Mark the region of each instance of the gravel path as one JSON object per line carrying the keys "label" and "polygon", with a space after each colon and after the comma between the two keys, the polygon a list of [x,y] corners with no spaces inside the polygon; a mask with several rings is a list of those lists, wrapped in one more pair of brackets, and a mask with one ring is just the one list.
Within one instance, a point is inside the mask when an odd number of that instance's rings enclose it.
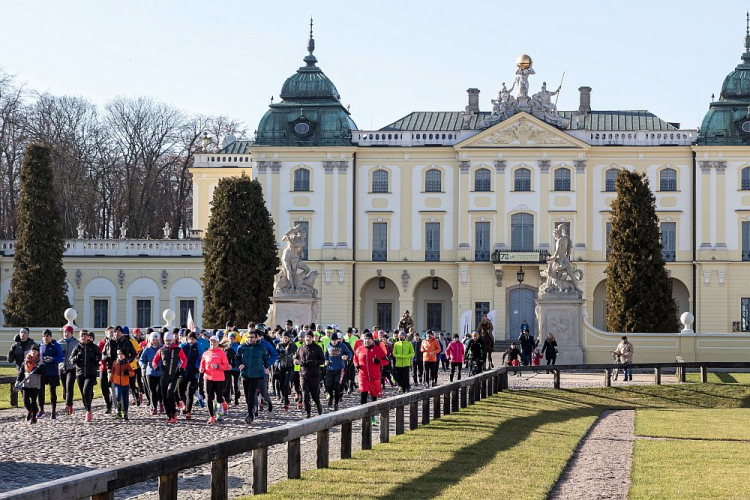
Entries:
{"label": "gravel path", "polygon": [[[55,421],[43,419],[33,428],[22,421],[23,409],[0,411],[0,447],[3,451],[0,461],[0,493],[29,485],[29,478],[38,483],[98,468],[103,468],[196,444],[237,436],[300,420],[304,413],[295,409],[286,412],[276,404],[273,413],[263,413],[249,428],[243,421],[245,414],[243,407],[230,407],[229,415],[223,423],[210,427],[205,425],[207,410],[194,409],[192,421],[181,420],[175,425],[167,425],[163,416],[152,417],[145,406],[131,408],[129,423],[122,423],[105,414],[102,399],[96,399],[93,424],[83,423],[83,407],[76,403],[74,416],[61,416]],[[249,494],[252,486],[252,461],[250,453],[229,458],[230,497]],[[184,471],[179,477],[180,498],[189,500],[206,498],[209,485],[210,465]],[[509,376],[509,387],[514,390],[552,388],[552,375],[524,373],[522,377]],[[269,484],[286,478],[286,445],[269,448]],[[603,377],[598,375],[563,373],[562,388],[601,386]],[[156,481],[118,491],[117,498],[156,499]],[[302,440],[302,470],[309,470],[315,467],[316,444],[314,435]],[[340,458],[339,428],[332,430],[330,436],[331,462]],[[353,451],[360,448],[359,422],[353,424]],[[653,376],[635,374],[633,384],[653,384]],[[344,397],[341,408],[359,404],[359,394]],[[379,441],[379,427],[373,425],[373,445]],[[385,387],[384,398],[396,395],[396,389]],[[440,370],[439,383],[448,383],[448,374]],[[391,435],[395,435],[395,415],[391,414]]]}
{"label": "gravel path", "polygon": [[607,410],[598,419],[585,436],[549,497],[554,500],[569,499],[626,499],[629,490],[634,438],[634,428],[635,410]]}

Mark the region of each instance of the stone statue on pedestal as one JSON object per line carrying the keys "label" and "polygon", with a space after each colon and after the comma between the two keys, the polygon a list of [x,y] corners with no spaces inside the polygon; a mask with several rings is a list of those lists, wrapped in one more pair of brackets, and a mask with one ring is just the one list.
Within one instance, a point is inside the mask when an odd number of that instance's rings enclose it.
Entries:
{"label": "stone statue on pedestal", "polygon": [[77,228],[77,239],[84,239],[85,237],[85,228],[82,221],[79,221]]}
{"label": "stone statue on pedestal", "polygon": [[282,252],[281,264],[274,280],[274,296],[283,295],[305,294],[318,295],[314,285],[318,275],[317,271],[312,271],[302,258],[302,251],[305,244],[306,235],[301,226],[296,225],[284,234],[282,238],[286,244]]}
{"label": "stone statue on pedestal", "polygon": [[164,238],[165,239],[170,239],[171,231],[171,226],[169,222],[166,222],[163,228]]}
{"label": "stone statue on pedestal", "polygon": [[123,240],[127,238],[128,225],[127,220],[123,220],[123,221],[120,228],[120,239]]}
{"label": "stone statue on pedestal", "polygon": [[582,298],[582,292],[578,284],[583,278],[583,272],[575,268],[570,259],[573,246],[572,242],[567,234],[567,230],[565,226],[561,224],[552,232],[555,238],[555,247],[554,251],[547,260],[547,268],[541,272],[541,277],[546,278],[546,282],[539,287],[538,297],[541,298],[550,295],[564,296],[574,298]]}

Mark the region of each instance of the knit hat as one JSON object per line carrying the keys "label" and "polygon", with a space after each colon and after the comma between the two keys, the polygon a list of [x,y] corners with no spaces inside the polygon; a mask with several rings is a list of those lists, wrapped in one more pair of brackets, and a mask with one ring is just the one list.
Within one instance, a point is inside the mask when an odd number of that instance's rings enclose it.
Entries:
{"label": "knit hat", "polygon": [[63,332],[68,332],[73,333],[74,331],[74,329],[72,325],[65,325],[63,328]]}
{"label": "knit hat", "polygon": [[160,337],[158,333],[156,332],[151,332],[149,340],[151,341],[158,340],[156,341],[160,340]]}
{"label": "knit hat", "polygon": [[372,338],[374,338],[372,333],[370,332],[368,332],[364,334],[364,338],[374,339]]}
{"label": "knit hat", "polygon": [[166,332],[164,335],[164,340],[174,340],[174,334],[170,332]]}
{"label": "knit hat", "polygon": [[338,334],[334,332],[330,336],[330,340],[338,340],[339,338]]}
{"label": "knit hat", "polygon": [[218,336],[214,335],[215,336],[211,336],[209,340],[213,341],[220,342],[220,338]]}
{"label": "knit hat", "polygon": [[122,329],[123,334],[125,335],[129,335],[130,333],[129,327],[127,326],[123,326]]}

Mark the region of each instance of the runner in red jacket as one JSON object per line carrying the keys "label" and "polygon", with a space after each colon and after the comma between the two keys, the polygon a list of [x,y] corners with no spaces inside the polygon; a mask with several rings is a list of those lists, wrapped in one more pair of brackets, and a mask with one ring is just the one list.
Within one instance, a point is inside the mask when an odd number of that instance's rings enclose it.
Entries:
{"label": "runner in red jacket", "polygon": [[380,396],[382,391],[381,384],[381,366],[388,363],[385,353],[381,347],[375,345],[372,333],[367,333],[364,337],[364,345],[358,348],[355,353],[354,359],[354,363],[359,372],[361,404],[366,404],[369,394],[374,402]]}

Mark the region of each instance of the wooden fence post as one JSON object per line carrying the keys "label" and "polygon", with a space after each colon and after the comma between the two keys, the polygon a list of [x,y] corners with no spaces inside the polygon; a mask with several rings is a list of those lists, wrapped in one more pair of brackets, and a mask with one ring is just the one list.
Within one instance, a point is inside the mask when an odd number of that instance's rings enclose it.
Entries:
{"label": "wooden fence post", "polygon": [[441,416],[441,405],[440,396],[439,394],[433,397],[433,419],[439,419]]}
{"label": "wooden fence post", "polygon": [[177,500],[178,485],[177,481],[178,477],[178,473],[172,473],[158,477],[158,491],[160,500]]}
{"label": "wooden fence post", "polygon": [[404,407],[403,405],[396,408],[396,425],[395,423],[396,431],[396,435],[404,434],[405,430]]}
{"label": "wooden fence post", "polygon": [[418,403],[419,402],[415,401],[410,403],[409,416],[409,426],[410,430],[415,430],[418,426]]}
{"label": "wooden fence post", "polygon": [[380,423],[379,421],[380,429],[380,443],[385,443],[389,442],[390,424],[390,411],[387,409],[380,411]]}
{"label": "wooden fence post", "polygon": [[487,398],[488,394],[488,383],[487,379],[483,379],[481,383],[481,399],[483,399]]}
{"label": "wooden fence post", "polygon": [[679,379],[681,383],[685,383],[686,381],[686,370],[684,367],[680,367],[679,369],[680,371],[679,375]]}
{"label": "wooden fence post", "polygon": [[329,429],[325,429],[317,432],[317,448],[316,452],[317,456],[317,462],[316,464],[318,469],[328,468],[329,464]]}
{"label": "wooden fence post", "polygon": [[476,387],[474,383],[472,383],[469,387],[467,393],[468,391],[468,404],[472,406],[475,402],[476,391]]}
{"label": "wooden fence post", "polygon": [[372,418],[369,416],[364,416],[361,421],[362,441],[361,449],[366,450],[370,450],[372,447]]}
{"label": "wooden fence post", "polygon": [[495,387],[495,377],[493,374],[487,381],[487,395],[488,397],[493,395]]}
{"label": "wooden fence post", "polygon": [[106,492],[97,494],[91,496],[91,500],[114,500],[114,491],[108,491],[110,492]]}
{"label": "wooden fence post", "polygon": [[431,399],[427,398],[422,400],[422,425],[424,425],[429,424],[430,420],[430,400]]}
{"label": "wooden fence post", "polygon": [[19,403],[19,392],[18,392],[14,390],[15,386],[15,382],[11,382],[9,385],[10,405],[13,407],[18,407]]}
{"label": "wooden fence post", "polygon": [[607,387],[611,387],[611,369],[608,368],[604,370],[604,386]]}
{"label": "wooden fence post", "polygon": [[352,450],[352,422],[347,422],[342,424],[341,429],[341,444],[341,458],[346,459],[351,458]]}
{"label": "wooden fence post", "polygon": [[468,388],[465,386],[460,388],[460,408],[467,408],[468,404],[467,399]]}
{"label": "wooden fence post", "polygon": [[701,364],[703,365],[700,365],[700,373],[701,383],[707,383],[707,367],[705,364]]}
{"label": "wooden fence post", "polygon": [[299,479],[301,476],[301,443],[299,438],[288,441],[287,451],[288,459],[287,474],[289,479]]}
{"label": "wooden fence post", "polygon": [[216,460],[212,461],[211,470],[210,489],[211,487],[211,500],[228,500],[228,457],[224,457]]}
{"label": "wooden fence post", "polygon": [[661,368],[657,367],[655,368],[654,369],[654,384],[657,385],[661,385]]}
{"label": "wooden fence post", "polygon": [[443,396],[443,415],[449,415],[451,412],[451,395],[453,391],[448,391],[450,392],[446,392]]}
{"label": "wooden fence post", "polygon": [[252,490],[254,495],[267,493],[267,447],[263,447],[252,450],[253,480]]}

